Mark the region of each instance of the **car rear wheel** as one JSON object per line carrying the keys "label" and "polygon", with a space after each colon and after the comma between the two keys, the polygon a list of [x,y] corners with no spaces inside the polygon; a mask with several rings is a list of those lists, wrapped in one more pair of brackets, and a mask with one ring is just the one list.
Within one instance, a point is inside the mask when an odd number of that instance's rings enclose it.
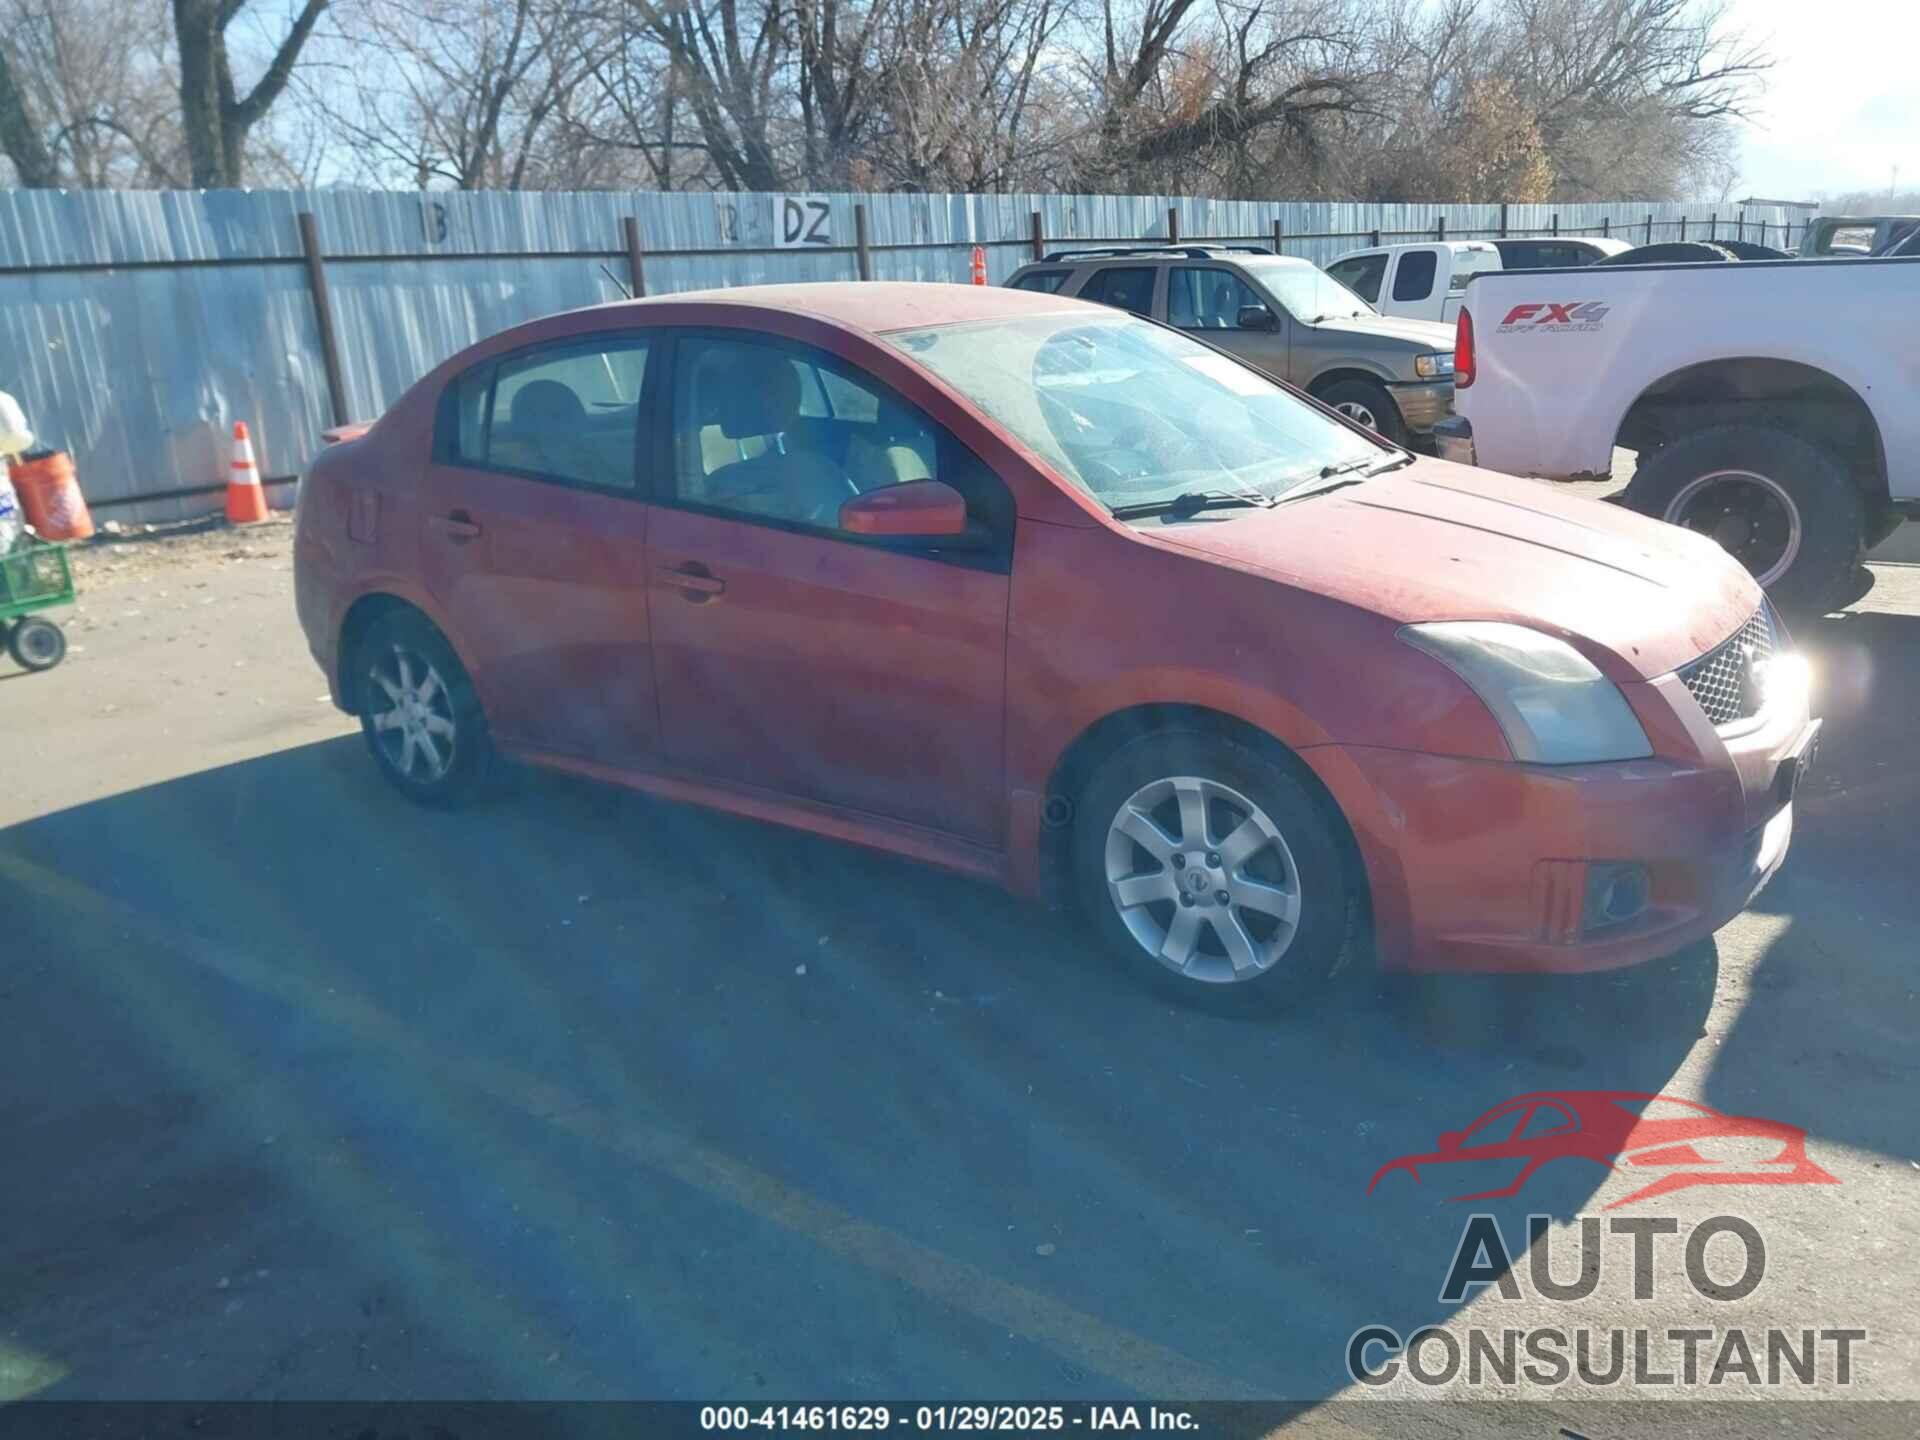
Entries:
{"label": "car rear wheel", "polygon": [[417,610],[395,610],[375,621],[357,648],[355,675],[363,735],[384,776],[401,792],[419,803],[437,806],[462,805],[483,792],[496,764],[485,718],[469,678],[443,635]]}
{"label": "car rear wheel", "polygon": [[1384,387],[1368,381],[1349,380],[1335,383],[1319,393],[1318,398],[1339,413],[1396,444],[1404,444],[1406,437],[1404,422],[1393,399]]}
{"label": "car rear wheel", "polygon": [[1126,743],[1101,765],[1081,797],[1074,841],[1075,886],[1083,908],[1110,949],[1148,980],[1193,1000],[1220,1002],[1232,1008],[1297,1001],[1327,979],[1346,961],[1358,922],[1358,893],[1335,828],[1321,802],[1282,761],[1219,734],[1162,731]]}
{"label": "car rear wheel", "polygon": [[1700,431],[1661,448],[1639,468],[1624,497],[1631,508],[1712,537],[1747,568],[1781,611],[1797,615],[1820,614],[1835,602],[1858,568],[1865,530],[1864,505],[1859,490],[1836,460],[1798,435],[1771,427],[1735,425]]}

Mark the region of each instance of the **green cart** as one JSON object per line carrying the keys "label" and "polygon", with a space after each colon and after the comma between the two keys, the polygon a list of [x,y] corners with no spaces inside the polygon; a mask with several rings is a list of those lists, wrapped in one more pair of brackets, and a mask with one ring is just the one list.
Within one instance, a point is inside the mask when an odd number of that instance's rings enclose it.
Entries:
{"label": "green cart", "polygon": [[30,671],[48,670],[61,662],[68,644],[60,627],[37,612],[74,602],[75,592],[65,546],[28,540],[0,557],[0,630],[4,630],[8,651],[19,664]]}

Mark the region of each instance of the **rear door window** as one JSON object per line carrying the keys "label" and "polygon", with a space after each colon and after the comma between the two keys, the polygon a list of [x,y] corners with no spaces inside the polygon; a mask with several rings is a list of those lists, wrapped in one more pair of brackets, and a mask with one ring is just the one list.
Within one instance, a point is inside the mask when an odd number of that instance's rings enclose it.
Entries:
{"label": "rear door window", "polygon": [[637,336],[604,336],[565,341],[528,350],[475,368],[453,383],[439,441],[441,453],[451,463],[585,486],[631,491],[637,488],[636,449],[648,353],[647,339]]}
{"label": "rear door window", "polygon": [[1437,253],[1431,250],[1403,252],[1395,272],[1392,290],[1393,299],[1397,301],[1419,301],[1429,297],[1433,290],[1437,266]]}
{"label": "rear door window", "polygon": [[1110,305],[1144,317],[1151,315],[1156,267],[1108,267],[1094,272],[1080,290],[1078,298]]}

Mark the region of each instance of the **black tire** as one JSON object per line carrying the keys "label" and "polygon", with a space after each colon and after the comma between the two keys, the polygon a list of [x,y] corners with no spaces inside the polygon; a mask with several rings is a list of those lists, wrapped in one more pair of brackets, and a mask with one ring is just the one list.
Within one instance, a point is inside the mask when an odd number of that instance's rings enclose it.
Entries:
{"label": "black tire", "polygon": [[[1391,443],[1405,445],[1407,437],[1406,428],[1396,404],[1385,387],[1375,382],[1362,380],[1341,380],[1316,393],[1321,402],[1366,425]],[[1342,408],[1351,407],[1372,417],[1371,423],[1362,415]]]}
{"label": "black tire", "polygon": [[[1101,763],[1077,799],[1071,862],[1073,893],[1104,948],[1150,985],[1182,1002],[1233,1012],[1297,1005],[1325,984],[1353,955],[1363,910],[1362,891],[1341,822],[1286,758],[1214,732],[1199,729],[1151,732],[1121,745]],[[1109,883],[1109,834],[1122,810],[1150,787],[1180,778],[1224,788],[1260,807],[1284,844],[1257,854],[1222,883],[1238,887],[1247,880],[1293,889],[1299,911],[1289,939],[1280,944],[1282,927],[1235,904],[1222,907],[1203,896],[1196,906],[1165,900],[1139,905],[1133,922],[1151,933],[1157,925],[1168,949],[1182,908],[1203,931],[1190,974],[1181,974],[1159,958],[1123,916]],[[1268,968],[1233,979],[1219,923],[1234,924],[1272,957]],[[1175,893],[1183,887],[1177,876],[1199,875],[1200,867],[1155,863],[1143,847],[1122,868],[1130,879],[1164,877]],[[1237,826],[1235,805],[1215,799],[1206,806],[1207,828]],[[1216,853],[1202,858],[1200,866],[1227,859]],[[1135,865],[1156,870],[1155,877],[1141,876]]]}
{"label": "black tire", "polygon": [[[468,803],[486,793],[499,767],[484,713],[468,676],[445,637],[424,615],[411,608],[392,610],[375,621],[361,639],[352,658],[355,692],[365,741],[384,777],[408,798],[428,806],[451,808]],[[411,717],[387,720],[402,708],[388,687],[398,687],[404,676],[424,695]],[[432,685],[417,671],[423,663],[439,681]],[[443,743],[451,752],[441,758]]]}
{"label": "black tire", "polygon": [[53,622],[36,616],[22,619],[13,626],[7,638],[8,651],[16,662],[29,671],[45,671],[57,666],[65,657],[67,644],[63,631]]}
{"label": "black tire", "polygon": [[[1850,584],[1862,558],[1865,526],[1864,501],[1859,489],[1835,457],[1794,433],[1766,426],[1729,425],[1696,432],[1663,447],[1641,463],[1626,493],[1626,503],[1635,511],[1709,533],[1714,487],[1689,488],[1718,471],[1738,471],[1762,478],[1774,492],[1759,519],[1770,526],[1775,503],[1798,533],[1783,569],[1763,582],[1776,607],[1792,617],[1823,615]],[[1734,550],[1761,579],[1772,551],[1758,532],[1746,551]]]}

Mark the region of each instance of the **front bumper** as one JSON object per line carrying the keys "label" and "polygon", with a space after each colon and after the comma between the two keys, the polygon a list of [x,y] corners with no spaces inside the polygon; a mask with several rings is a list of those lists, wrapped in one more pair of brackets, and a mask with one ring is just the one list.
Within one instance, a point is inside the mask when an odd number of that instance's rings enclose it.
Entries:
{"label": "front bumper", "polygon": [[[1782,863],[1792,837],[1792,791],[1819,730],[1801,705],[1732,740],[1706,734],[1717,755],[1558,767],[1462,759],[1378,748],[1323,746],[1302,752],[1353,825],[1369,881],[1379,962],[1385,970],[1579,972],[1624,967],[1660,957],[1711,934],[1743,910]],[[1640,866],[1646,878],[1645,907],[1627,920],[1608,923],[1594,915],[1588,882],[1599,866]]]}
{"label": "front bumper", "polygon": [[1471,466],[1477,463],[1471,424],[1465,417],[1453,415],[1435,425],[1433,435],[1437,455],[1441,460]]}
{"label": "front bumper", "polygon": [[1453,411],[1454,387],[1452,380],[1393,383],[1388,387],[1407,428],[1414,433],[1426,434]]}

